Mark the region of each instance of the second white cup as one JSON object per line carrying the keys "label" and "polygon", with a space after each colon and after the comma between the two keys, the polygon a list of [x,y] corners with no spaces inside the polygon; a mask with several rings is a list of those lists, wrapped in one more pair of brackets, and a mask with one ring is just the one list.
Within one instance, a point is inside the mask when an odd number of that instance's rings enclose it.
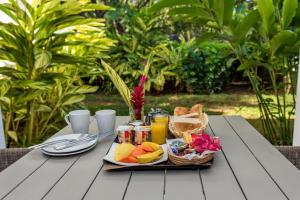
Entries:
{"label": "second white cup", "polygon": [[99,138],[102,138],[108,135],[110,135],[114,133],[116,118],[116,111],[114,110],[100,110],[95,113],[95,117],[97,122],[99,133]]}

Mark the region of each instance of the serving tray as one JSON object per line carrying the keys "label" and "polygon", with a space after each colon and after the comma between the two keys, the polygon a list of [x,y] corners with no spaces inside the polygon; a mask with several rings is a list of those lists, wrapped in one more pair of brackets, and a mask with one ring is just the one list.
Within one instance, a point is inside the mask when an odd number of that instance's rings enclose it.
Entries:
{"label": "serving tray", "polygon": [[103,167],[102,169],[106,171],[128,171],[135,170],[133,171],[158,170],[166,170],[164,169],[173,170],[178,170],[197,169],[205,169],[209,168],[212,164],[213,160],[206,163],[199,165],[176,165],[168,161],[158,164],[154,165],[150,165],[134,166],[122,166],[113,164],[106,161],[103,161]]}
{"label": "serving tray", "polygon": [[[137,171],[148,170],[166,170],[164,169],[173,170],[177,170],[196,169],[206,169],[210,167],[212,165],[213,161],[213,160],[210,161],[206,163],[198,165],[176,165],[170,162],[169,160],[158,164],[153,165],[149,165],[129,166],[123,166],[114,164],[103,160],[103,167],[102,169],[106,171],[129,171],[133,170]],[[115,142],[117,142],[117,136],[114,141]]]}

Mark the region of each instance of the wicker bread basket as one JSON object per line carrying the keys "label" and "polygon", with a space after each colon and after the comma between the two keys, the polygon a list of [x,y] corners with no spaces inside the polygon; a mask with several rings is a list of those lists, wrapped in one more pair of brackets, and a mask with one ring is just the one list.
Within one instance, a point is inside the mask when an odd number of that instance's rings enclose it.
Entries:
{"label": "wicker bread basket", "polygon": [[182,156],[179,156],[175,155],[169,151],[168,152],[169,159],[173,164],[178,165],[200,165],[208,162],[213,159],[214,154],[213,153],[209,154],[207,154],[203,157],[201,158],[195,157],[190,160]]}
{"label": "wicker bread basket", "polygon": [[[195,129],[188,130],[188,132],[198,134],[202,133],[206,128],[208,124],[208,117],[206,113],[202,113],[201,117],[199,118],[200,122],[200,127],[199,127]],[[183,132],[175,129],[174,127],[174,123],[171,118],[170,120],[169,127],[170,132],[177,138],[182,138],[183,136]]]}

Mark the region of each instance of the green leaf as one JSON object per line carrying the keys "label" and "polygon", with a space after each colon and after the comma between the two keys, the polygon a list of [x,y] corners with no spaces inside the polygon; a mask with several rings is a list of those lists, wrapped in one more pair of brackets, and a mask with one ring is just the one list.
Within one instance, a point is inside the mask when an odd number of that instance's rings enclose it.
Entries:
{"label": "green leaf", "polygon": [[50,106],[40,104],[36,106],[36,110],[34,111],[39,112],[51,112],[52,110],[52,108],[48,107]]}
{"label": "green leaf", "polygon": [[92,93],[97,91],[99,87],[97,86],[81,85],[83,86],[79,86],[74,88],[69,91],[68,90],[68,94],[79,94]]}
{"label": "green leaf", "polygon": [[278,53],[278,51],[285,47],[286,46],[293,45],[297,40],[297,34],[293,32],[288,30],[284,30],[276,34],[271,41],[271,50],[272,56],[273,56]]}
{"label": "green leaf", "polygon": [[82,101],[86,98],[85,97],[84,95],[68,95],[64,97],[62,101],[62,104],[63,106],[70,105],[81,102]]}
{"label": "green leaf", "polygon": [[152,13],[161,11],[162,9],[176,6],[185,5],[195,4],[199,4],[199,1],[197,0],[161,0],[151,6],[148,10],[149,13]]}
{"label": "green leaf", "polygon": [[[219,26],[223,26],[224,12],[224,0],[217,0],[213,0],[213,9],[214,9],[217,20],[217,22]],[[228,0],[225,0],[226,1]]]}
{"label": "green leaf", "polygon": [[41,81],[25,80],[18,80],[13,83],[15,83],[15,87],[20,88],[26,88],[24,89],[28,88],[42,90],[47,90],[51,88],[51,84],[50,86],[48,83]]}
{"label": "green leaf", "polygon": [[18,145],[18,136],[16,132],[14,131],[8,131],[8,136],[13,139],[13,141],[17,143]]}
{"label": "green leaf", "polygon": [[234,7],[234,5],[235,1],[233,0],[225,0],[224,3],[224,25],[228,25],[231,24],[232,18]]}
{"label": "green leaf", "polygon": [[239,22],[236,26],[233,32],[233,37],[235,41],[239,41],[245,39],[246,36],[249,32],[252,27],[256,24],[259,19],[259,14],[256,9],[255,11],[252,11]]}
{"label": "green leaf", "polygon": [[257,0],[257,5],[263,24],[262,22],[263,29],[266,35],[268,35],[270,32],[271,28],[273,25],[275,21],[275,17],[274,13],[275,11],[273,3],[273,0]]}
{"label": "green leaf", "polygon": [[254,60],[247,60],[238,67],[237,71],[246,71],[252,68],[254,68],[258,66],[264,66],[266,65],[258,61]]}
{"label": "green leaf", "polygon": [[218,36],[218,33],[214,32],[202,32],[199,37],[198,36],[195,42],[198,45],[200,45],[206,42],[208,42],[214,39],[218,38],[219,34]]}
{"label": "green leaf", "polygon": [[51,60],[52,57],[51,52],[44,50],[40,51],[38,51],[35,55],[35,68],[42,68],[48,66],[50,64]]}
{"label": "green leaf", "polygon": [[296,13],[298,6],[298,0],[284,0],[283,4],[282,19],[282,24],[284,29],[288,28],[288,27],[292,21],[296,14]]}
{"label": "green leaf", "polygon": [[131,101],[130,102],[131,96],[131,94],[129,89],[126,84],[116,71],[105,62],[106,61],[101,60],[101,63],[106,72],[110,79],[113,83],[116,88],[119,92],[125,102],[129,108],[132,108]]}
{"label": "green leaf", "polygon": [[185,15],[191,17],[195,17],[204,20],[208,21],[213,19],[208,12],[204,9],[198,6],[186,6],[182,7],[179,7],[170,9],[169,14],[172,15]]}

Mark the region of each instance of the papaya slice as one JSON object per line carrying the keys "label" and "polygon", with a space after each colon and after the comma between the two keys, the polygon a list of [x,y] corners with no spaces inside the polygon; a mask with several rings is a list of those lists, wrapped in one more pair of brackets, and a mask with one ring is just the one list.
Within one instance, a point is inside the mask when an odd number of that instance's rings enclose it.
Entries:
{"label": "papaya slice", "polygon": [[137,163],[138,162],[137,158],[134,157],[134,156],[131,156],[124,158],[119,161],[119,162],[130,163]]}
{"label": "papaya slice", "polygon": [[153,148],[149,146],[145,146],[141,145],[142,150],[143,150],[147,152],[154,152],[154,149]]}
{"label": "papaya slice", "polygon": [[146,151],[141,148],[141,146],[137,146],[133,151],[131,154],[131,156],[135,157],[135,158],[140,155],[142,155],[148,152],[146,152]]}

